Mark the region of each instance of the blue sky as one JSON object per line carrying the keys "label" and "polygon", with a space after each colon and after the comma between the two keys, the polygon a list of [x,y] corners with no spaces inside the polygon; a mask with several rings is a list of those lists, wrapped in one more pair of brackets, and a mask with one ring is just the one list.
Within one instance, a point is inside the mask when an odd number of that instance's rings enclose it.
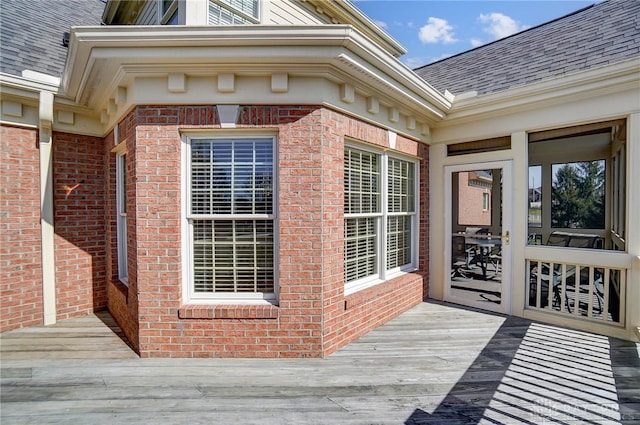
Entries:
{"label": "blue sky", "polygon": [[375,22],[381,26],[407,49],[408,53],[401,57],[402,62],[412,68],[445,58],[506,36],[560,17],[597,2],[599,0],[518,0],[506,1],[416,0],[351,0],[355,5]]}

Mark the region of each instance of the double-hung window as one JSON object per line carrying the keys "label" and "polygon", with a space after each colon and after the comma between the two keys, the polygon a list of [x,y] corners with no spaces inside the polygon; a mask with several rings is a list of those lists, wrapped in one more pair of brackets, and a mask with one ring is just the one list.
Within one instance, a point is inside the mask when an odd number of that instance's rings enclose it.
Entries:
{"label": "double-hung window", "polygon": [[275,302],[276,292],[274,257],[275,211],[274,202],[274,137],[224,138],[193,138],[189,139],[187,145],[188,183],[188,202],[187,215],[190,276],[187,298],[191,301],[206,300],[223,302],[262,301]]}
{"label": "double-hung window", "polygon": [[345,242],[344,261],[345,293],[351,293],[387,279],[395,273],[415,269],[417,264],[416,247],[417,213],[417,199],[416,195],[417,169],[415,161],[386,153],[366,150],[358,147],[346,146],[344,156],[344,205],[345,213],[344,238]]}

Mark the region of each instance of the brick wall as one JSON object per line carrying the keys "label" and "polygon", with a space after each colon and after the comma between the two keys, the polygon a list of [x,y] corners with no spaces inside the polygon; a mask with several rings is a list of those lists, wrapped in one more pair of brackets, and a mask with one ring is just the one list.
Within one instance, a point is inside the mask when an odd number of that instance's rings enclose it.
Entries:
{"label": "brick wall", "polygon": [[[325,261],[325,303],[323,356],[325,356],[390,320],[425,299],[428,293],[427,281],[428,247],[426,236],[428,225],[428,205],[421,191],[420,226],[417,231],[420,236],[419,271],[415,273],[410,273],[344,297],[343,260],[343,185],[344,169],[343,158],[345,137],[383,148],[389,148],[388,135],[387,131],[331,110],[324,110],[323,126],[325,153],[324,166],[325,222],[325,245],[324,249]],[[400,152],[423,158],[420,164],[420,174],[421,184],[428,186],[428,148],[419,143],[398,135],[395,150]]]}
{"label": "brick wall", "polygon": [[[470,184],[470,180],[475,179],[476,172],[458,172],[458,222],[460,226],[491,226],[491,198],[490,200],[491,189]],[[487,209],[483,209],[483,197],[486,192],[488,199]]]}
{"label": "brick wall", "polygon": [[[127,213],[127,237],[130,242],[127,249],[128,271],[128,284],[123,283],[119,279],[117,242],[116,165],[117,155],[112,151],[116,144],[114,133],[112,131],[105,139],[105,152],[111,152],[105,158],[105,172],[108,183],[107,190],[106,213],[107,235],[107,259],[106,264],[108,308],[111,314],[116,320],[134,349],[139,353],[139,320],[136,278],[137,274],[135,232],[135,214]],[[126,192],[126,199],[127,205],[134,206],[136,200],[134,164],[135,150],[135,114],[129,114],[119,125],[119,135],[118,144],[124,143],[126,147],[126,173],[127,177]]]}
{"label": "brick wall", "polygon": [[[278,134],[278,220],[279,224],[278,267],[280,293],[278,306],[232,306],[182,305],[181,208],[181,132],[219,127],[214,107],[145,106],[135,108],[126,119],[134,123],[133,137],[127,137],[128,168],[133,190],[128,196],[129,252],[129,283],[127,298],[119,291],[110,292],[109,306],[118,320],[132,320],[123,304],[137,302],[139,326],[137,346],[142,357],[316,357],[325,355],[381,324],[422,300],[425,293],[425,270],[407,275],[346,298],[343,289],[343,156],[345,135],[382,146],[386,145],[387,131],[320,107],[272,106],[243,106],[238,127],[264,128],[270,134],[276,129]],[[398,149],[416,155],[426,153],[416,142],[399,137]],[[427,207],[423,201],[422,225],[426,225]],[[420,264],[427,264],[422,254]],[[116,184],[109,173],[111,185]]]}
{"label": "brick wall", "polygon": [[106,308],[106,245],[105,205],[106,201],[104,161],[104,142],[103,138],[53,132],[54,184],[55,253],[56,269],[56,311],[58,320],[83,315]]}
{"label": "brick wall", "polygon": [[0,161],[2,168],[0,175],[0,332],[43,323],[41,258],[39,156],[37,141],[37,130],[1,125],[0,130]]}

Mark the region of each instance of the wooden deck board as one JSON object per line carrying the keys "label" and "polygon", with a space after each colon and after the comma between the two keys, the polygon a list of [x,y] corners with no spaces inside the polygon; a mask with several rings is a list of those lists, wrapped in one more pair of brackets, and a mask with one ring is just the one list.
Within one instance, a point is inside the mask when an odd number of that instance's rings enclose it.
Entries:
{"label": "wooden deck board", "polygon": [[453,306],[429,302],[420,305],[325,359],[139,359],[117,335],[121,333],[107,314],[64,321],[49,327],[35,327],[1,334],[1,367],[0,422],[4,424],[313,424],[537,424],[546,423],[579,424],[640,424],[640,364],[638,344]]}

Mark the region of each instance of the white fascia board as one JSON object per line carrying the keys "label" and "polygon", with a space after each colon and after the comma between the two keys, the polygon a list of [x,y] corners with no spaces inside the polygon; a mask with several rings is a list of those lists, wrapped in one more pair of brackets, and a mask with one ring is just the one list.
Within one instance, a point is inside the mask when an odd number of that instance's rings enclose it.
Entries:
{"label": "white fascia board", "polygon": [[[30,79],[0,72],[0,95],[2,99],[15,101],[29,107],[21,120],[10,121],[17,124],[33,126],[38,124],[31,109],[35,108],[35,117],[37,118],[41,99],[40,92],[54,93],[54,114],[53,129],[60,131],[72,131],[79,134],[94,135],[103,135],[103,130],[100,125],[96,112],[88,108],[83,107],[72,101],[61,97],[57,93],[58,85],[48,83],[42,79]],[[61,124],[55,119],[58,109],[74,113],[76,121],[75,125]]]}
{"label": "white fascia board", "polygon": [[39,93],[43,91],[57,93],[59,88],[58,84],[53,83],[53,77],[49,80],[22,77],[4,73],[0,73],[0,83],[3,93],[7,90],[13,89],[28,93],[34,93],[35,99],[39,98]]}
{"label": "white fascia board", "polygon": [[40,119],[40,105],[41,93],[54,93],[58,88],[38,81],[34,81],[13,75],[0,73],[0,98],[3,101],[14,102],[20,105],[22,110],[20,116],[6,114],[4,108],[0,108],[0,122],[13,125],[18,125],[33,128],[38,128]]}
{"label": "white fascia board", "polygon": [[528,109],[539,109],[541,105],[565,102],[569,99],[575,100],[592,97],[603,91],[608,94],[614,91],[622,91],[630,89],[637,89],[640,85],[640,58],[629,60],[615,64],[551,79],[506,90],[498,93],[464,98],[453,102],[446,121],[439,124],[443,126],[454,125],[466,119],[476,120],[505,112],[524,111]]}
{"label": "white fascia board", "polygon": [[[146,64],[151,72],[160,72],[161,68],[176,65],[186,74],[204,72],[214,73],[225,64],[236,67],[237,72],[247,72],[271,66],[291,66],[294,72],[297,65],[322,67],[327,64],[334,66],[338,55],[349,52],[360,61],[367,63],[394,86],[425,103],[433,105],[430,109],[437,110],[434,119],[440,119],[451,104],[447,99],[387,52],[349,25],[307,25],[303,26],[181,27],[80,27],[72,29],[66,69],[62,81],[62,93],[79,103],[83,97],[83,91],[93,91],[89,80],[92,71],[104,76],[122,75],[124,67],[137,64],[141,73]],[[109,70],[96,71],[96,61],[101,60],[100,64],[110,66]],[[103,79],[100,83],[102,88],[109,83]],[[247,54],[246,48],[252,48],[251,55]],[[111,86],[119,84],[112,79]]]}

